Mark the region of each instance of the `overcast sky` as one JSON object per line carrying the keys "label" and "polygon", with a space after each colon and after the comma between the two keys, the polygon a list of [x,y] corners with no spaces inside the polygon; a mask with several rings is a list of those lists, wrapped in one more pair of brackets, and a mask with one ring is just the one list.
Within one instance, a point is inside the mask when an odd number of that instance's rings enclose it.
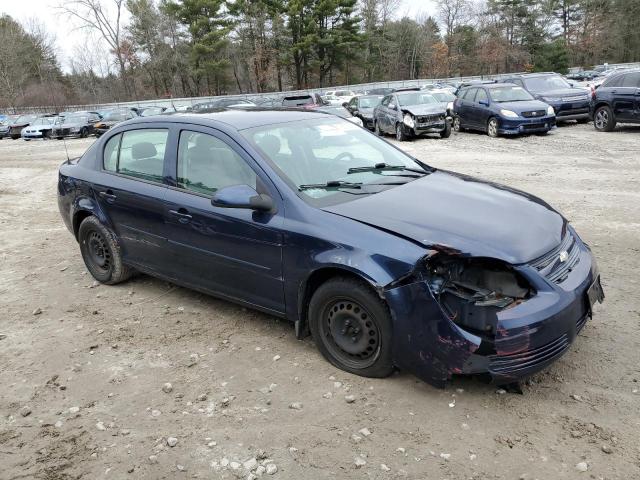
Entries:
{"label": "overcast sky", "polygon": [[[47,30],[55,36],[59,59],[63,70],[69,71],[68,59],[73,55],[74,47],[78,45],[86,44],[86,32],[76,29],[73,21],[60,12],[56,7],[61,4],[64,0],[0,0],[0,15],[5,13],[23,23],[32,18],[36,18],[46,26]],[[415,17],[422,13],[434,15],[436,10],[435,5],[435,0],[403,0],[395,16],[400,17],[404,15]],[[89,48],[96,48],[96,45],[89,45]],[[109,3],[103,0],[105,4]]]}

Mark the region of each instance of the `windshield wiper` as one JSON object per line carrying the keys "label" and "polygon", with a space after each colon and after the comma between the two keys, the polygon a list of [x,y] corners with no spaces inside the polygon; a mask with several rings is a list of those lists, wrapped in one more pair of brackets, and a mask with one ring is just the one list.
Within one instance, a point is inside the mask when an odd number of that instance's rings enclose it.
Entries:
{"label": "windshield wiper", "polygon": [[325,183],[313,184],[305,184],[298,186],[298,190],[317,189],[345,188],[360,189],[362,186],[362,182],[355,183],[338,180],[332,180]]}
{"label": "windshield wiper", "polygon": [[348,169],[347,174],[350,174],[364,172],[391,171],[408,171],[417,173],[425,175],[430,172],[423,170],[416,169],[402,165],[389,165],[385,163],[378,163],[372,166],[354,167]]}

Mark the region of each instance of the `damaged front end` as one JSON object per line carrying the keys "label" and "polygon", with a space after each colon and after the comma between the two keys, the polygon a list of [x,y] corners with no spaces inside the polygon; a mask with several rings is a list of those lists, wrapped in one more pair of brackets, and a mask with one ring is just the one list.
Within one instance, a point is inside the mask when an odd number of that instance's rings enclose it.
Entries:
{"label": "damaged front end", "polygon": [[538,371],[551,363],[564,353],[591,312],[587,296],[590,285],[599,284],[597,269],[587,248],[581,246],[581,259],[562,288],[550,283],[531,265],[511,265],[498,259],[469,257],[450,249],[431,252],[419,262],[410,274],[388,286],[384,294],[396,320],[394,327],[394,347],[396,364],[434,385],[442,387],[454,374],[473,374],[487,376],[497,384],[509,384]]}
{"label": "damaged front end", "polygon": [[428,261],[426,278],[432,294],[448,318],[457,325],[482,339],[482,351],[487,353],[495,351],[493,344],[498,328],[498,313],[503,310],[514,307],[531,297],[536,292],[522,276],[505,264],[496,260],[488,259],[458,258],[438,255]]}

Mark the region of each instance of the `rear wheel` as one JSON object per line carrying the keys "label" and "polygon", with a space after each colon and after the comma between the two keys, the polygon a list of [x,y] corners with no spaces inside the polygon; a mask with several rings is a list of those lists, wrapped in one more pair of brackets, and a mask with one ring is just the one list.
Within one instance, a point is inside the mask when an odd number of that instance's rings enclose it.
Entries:
{"label": "rear wheel", "polygon": [[487,126],[487,133],[490,137],[494,138],[498,136],[498,123],[497,118],[493,117],[488,121]]}
{"label": "rear wheel", "polygon": [[615,128],[616,124],[616,120],[610,107],[605,105],[600,107],[595,111],[594,118],[594,127],[599,131],[610,132]]}
{"label": "rear wheel", "polygon": [[121,250],[114,234],[108,229],[94,216],[90,216],[83,220],[79,228],[78,235],[82,257],[88,270],[95,279],[102,283],[109,284],[114,284],[119,283],[127,279],[132,275],[133,271],[130,267],[125,266],[122,262]]}
{"label": "rear wheel", "polygon": [[396,139],[401,142],[407,140],[407,135],[404,129],[404,127],[402,123],[398,122],[396,125]]}
{"label": "rear wheel", "polygon": [[325,358],[336,367],[351,373],[368,377],[386,377],[393,372],[391,349],[392,331],[391,319],[387,306],[363,281],[347,278],[335,278],[321,285],[314,294],[309,305],[309,326],[315,343]]}

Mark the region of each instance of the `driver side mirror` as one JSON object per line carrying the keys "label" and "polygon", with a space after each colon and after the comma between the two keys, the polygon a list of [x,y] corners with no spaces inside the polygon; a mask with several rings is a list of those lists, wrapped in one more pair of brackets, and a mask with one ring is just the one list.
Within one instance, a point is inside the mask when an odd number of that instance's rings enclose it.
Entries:
{"label": "driver side mirror", "polygon": [[479,104],[485,106],[489,107],[489,102],[485,100],[481,100],[480,102],[479,100]]}
{"label": "driver side mirror", "polygon": [[275,203],[269,195],[263,194],[258,194],[255,189],[247,185],[236,185],[222,188],[215,193],[211,201],[212,205],[221,208],[230,208],[249,209],[261,212],[273,212],[275,209]]}

